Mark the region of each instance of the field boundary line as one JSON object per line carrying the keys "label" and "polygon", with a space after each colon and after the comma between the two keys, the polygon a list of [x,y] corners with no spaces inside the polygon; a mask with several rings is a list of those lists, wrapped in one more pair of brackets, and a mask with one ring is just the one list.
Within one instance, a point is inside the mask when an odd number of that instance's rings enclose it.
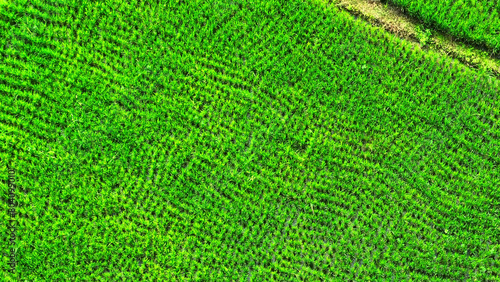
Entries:
{"label": "field boundary line", "polygon": [[426,52],[433,51],[441,57],[446,57],[457,60],[462,64],[470,68],[476,69],[485,70],[496,78],[500,78],[500,55],[493,55],[491,50],[476,44],[468,43],[451,35],[436,29],[426,29],[425,25],[422,21],[403,12],[401,8],[389,3],[384,4],[381,0],[308,0],[317,3],[329,9],[338,9],[347,13],[356,19],[381,28],[397,37],[406,41],[412,46]]}

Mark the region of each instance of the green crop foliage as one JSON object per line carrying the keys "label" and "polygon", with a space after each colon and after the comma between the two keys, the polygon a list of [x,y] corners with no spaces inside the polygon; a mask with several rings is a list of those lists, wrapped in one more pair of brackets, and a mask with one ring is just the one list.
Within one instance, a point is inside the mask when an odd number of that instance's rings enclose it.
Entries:
{"label": "green crop foliage", "polygon": [[[300,0],[158,1],[17,0],[0,10],[0,212],[1,276],[7,281],[378,281],[500,280],[500,119],[499,82],[494,78],[432,55],[334,8]],[[14,196],[9,193],[11,170],[15,176]],[[16,199],[15,215],[10,215],[8,200]],[[10,244],[11,229],[6,226],[12,219],[15,241]],[[10,253],[15,254],[14,268],[9,265]]]}
{"label": "green crop foliage", "polygon": [[426,24],[430,25],[461,39],[490,49],[495,53],[500,52],[500,1],[488,0],[417,0],[386,0],[389,2],[395,4],[403,9],[410,14],[422,20]]}
{"label": "green crop foliage", "polygon": [[432,35],[431,31],[429,29],[425,29],[425,31],[424,31],[419,27],[417,26],[416,30],[417,34],[417,37],[420,43],[423,47],[427,45]]}

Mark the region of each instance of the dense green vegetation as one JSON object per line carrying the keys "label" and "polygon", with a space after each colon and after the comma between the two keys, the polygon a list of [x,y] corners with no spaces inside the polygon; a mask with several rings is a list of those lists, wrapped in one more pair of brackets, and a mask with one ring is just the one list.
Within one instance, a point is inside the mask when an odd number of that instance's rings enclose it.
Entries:
{"label": "dense green vegetation", "polygon": [[478,45],[486,47],[498,54],[500,50],[500,1],[496,0],[392,0],[385,0],[403,8],[412,15],[423,20],[424,22],[440,29],[455,36]]}
{"label": "dense green vegetation", "polygon": [[[1,241],[1,275],[11,280],[46,281],[91,280],[166,281],[299,281],[375,280],[454,281],[466,278],[492,282],[500,279],[500,105],[497,80],[421,51],[376,28],[371,27],[335,9],[300,0],[176,1],[58,1],[24,0],[13,3],[0,11],[0,99]],[[9,245],[8,186],[7,165],[16,173],[16,246]],[[8,255],[15,248],[16,262],[14,275],[9,273]]]}

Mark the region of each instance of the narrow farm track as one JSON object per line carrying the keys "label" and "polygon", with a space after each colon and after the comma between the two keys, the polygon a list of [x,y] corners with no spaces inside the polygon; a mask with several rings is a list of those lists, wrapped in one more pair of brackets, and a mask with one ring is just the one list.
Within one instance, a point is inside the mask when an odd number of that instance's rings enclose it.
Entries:
{"label": "narrow farm track", "polygon": [[380,29],[352,19],[346,12],[306,1],[118,1],[14,1],[0,10],[0,69],[1,213],[6,223],[10,218],[8,168],[16,173],[15,197],[16,263],[13,273],[9,264],[9,230],[1,224],[2,275],[11,280],[104,280],[299,281],[376,280],[457,281],[465,278],[492,282],[500,279],[500,258],[499,81],[479,72],[423,52]]}

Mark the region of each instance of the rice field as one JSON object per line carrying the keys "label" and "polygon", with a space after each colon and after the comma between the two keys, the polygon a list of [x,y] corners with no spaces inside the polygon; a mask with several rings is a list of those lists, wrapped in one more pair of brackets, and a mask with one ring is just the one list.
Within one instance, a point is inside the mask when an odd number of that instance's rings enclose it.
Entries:
{"label": "rice field", "polygon": [[417,1],[407,0],[385,0],[388,2],[396,5],[402,8],[410,14],[422,20],[427,24],[447,32],[456,37],[486,48],[497,55],[500,50],[500,1],[496,0],[460,0],[456,1],[448,0],[421,0]]}
{"label": "rice field", "polygon": [[0,8],[0,218],[0,272],[5,281],[401,281],[500,281],[500,121],[499,80],[486,73],[466,67],[449,58],[421,49],[330,5],[304,0],[160,1],[17,0]]}

